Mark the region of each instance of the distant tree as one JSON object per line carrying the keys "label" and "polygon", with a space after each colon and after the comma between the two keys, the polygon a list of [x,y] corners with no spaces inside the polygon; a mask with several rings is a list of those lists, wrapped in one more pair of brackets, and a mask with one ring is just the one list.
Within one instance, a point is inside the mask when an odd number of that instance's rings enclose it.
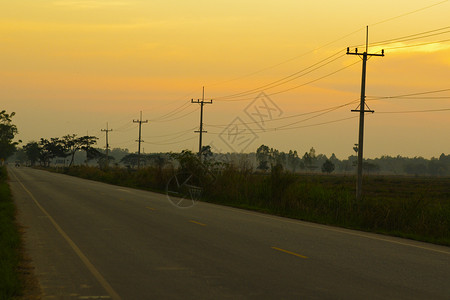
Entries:
{"label": "distant tree", "polygon": [[119,161],[124,157],[129,154],[129,150],[127,149],[117,148],[113,148],[113,149],[109,151],[109,154],[114,157],[116,161]]}
{"label": "distant tree", "polygon": [[315,149],[312,147],[309,152],[310,153],[306,152],[305,153],[302,159],[306,168],[310,169],[308,170],[313,170],[318,168],[315,164],[317,160],[316,153]]}
{"label": "distant tree", "polygon": [[102,153],[97,149],[92,147],[91,147],[87,149],[86,150],[86,162],[88,162],[92,160],[97,159],[97,160],[106,155]]}
{"label": "distant tree", "polygon": [[90,151],[91,147],[96,144],[98,138],[94,136],[88,136],[76,137],[78,136],[74,134],[70,135],[71,134],[65,136],[64,135],[60,141],[61,145],[65,148],[63,149],[68,152],[67,155],[71,157],[70,164],[69,162],[69,167],[72,166],[72,165],[74,161],[75,153],[80,150],[86,151]]}
{"label": "distant tree", "polygon": [[262,145],[257,149],[256,153],[256,157],[258,162],[257,170],[258,169],[265,171],[269,169],[270,152],[271,152],[268,146],[264,145]]}
{"label": "distant tree", "polygon": [[25,151],[25,149],[21,148],[17,149],[14,155],[15,161],[21,163],[21,164],[25,163],[28,159],[27,160],[27,155]]}
{"label": "distant tree", "polygon": [[16,125],[12,124],[12,117],[16,114],[13,112],[10,114],[6,113],[4,109],[0,113],[0,160],[5,160],[14,153],[19,142],[13,142],[14,137],[18,134],[18,131]]}
{"label": "distant tree", "polygon": [[27,160],[30,162],[31,166],[35,166],[36,162],[39,161],[40,157],[41,148],[37,142],[30,142],[23,146],[23,148],[27,157]]}
{"label": "distant tree", "polygon": [[322,172],[327,173],[331,173],[335,170],[335,166],[328,158],[323,164],[321,170],[322,168]]}
{"label": "distant tree", "polygon": [[40,161],[42,166],[48,167],[50,166],[50,162],[53,158],[58,157],[63,157],[63,158],[67,157],[66,150],[62,142],[57,138],[52,138],[49,140],[42,138],[41,139],[39,143],[40,149]]}
{"label": "distant tree", "polygon": [[207,160],[213,156],[213,154],[211,148],[211,146],[207,145],[206,146],[202,146],[201,153],[202,158],[203,156],[203,160],[204,162],[209,161]]}
{"label": "distant tree", "polygon": [[130,167],[133,168],[137,167],[138,161],[138,155],[134,153],[130,154],[129,154],[123,157],[123,158],[119,161],[125,165]]}
{"label": "distant tree", "polygon": [[367,171],[369,173],[379,172],[380,171],[380,167],[377,164],[369,162],[363,162],[363,170]]}
{"label": "distant tree", "polygon": [[292,172],[295,172],[297,168],[298,167],[299,167],[300,160],[298,156],[298,154],[296,150],[292,151],[293,150],[289,150],[289,152],[287,155],[287,163],[290,168],[291,168]]}
{"label": "distant tree", "polygon": [[102,153],[100,157],[97,160],[97,162],[100,168],[102,169],[106,169],[108,168],[110,163],[116,159],[113,157]]}

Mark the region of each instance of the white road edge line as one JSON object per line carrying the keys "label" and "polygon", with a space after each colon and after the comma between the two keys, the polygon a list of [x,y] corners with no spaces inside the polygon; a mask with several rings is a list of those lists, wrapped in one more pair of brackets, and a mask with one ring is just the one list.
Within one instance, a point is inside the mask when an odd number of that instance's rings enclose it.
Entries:
{"label": "white road edge line", "polygon": [[18,182],[29,195],[35,203],[40,210],[46,215],[55,228],[67,242],[88,269],[111,297],[111,298],[116,300],[120,300],[121,298],[117,293],[101,274],[83,253],[80,249],[70,238],[62,229],[44,208],[40,204],[31,192],[29,191],[15,174],[14,172],[11,172]]}

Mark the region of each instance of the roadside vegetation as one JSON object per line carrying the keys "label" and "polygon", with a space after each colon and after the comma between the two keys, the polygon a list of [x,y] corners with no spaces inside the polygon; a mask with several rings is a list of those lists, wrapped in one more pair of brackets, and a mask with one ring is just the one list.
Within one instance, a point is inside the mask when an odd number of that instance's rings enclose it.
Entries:
{"label": "roadside vegetation", "polygon": [[238,164],[217,163],[204,158],[201,164],[196,155],[188,151],[178,154],[172,154],[172,162],[168,161],[139,169],[121,168],[115,167],[102,169],[95,167],[80,166],[58,170],[67,174],[124,186],[163,192],[171,177],[178,173],[189,172],[193,174],[195,184],[203,188],[202,201],[237,207],[319,223],[415,239],[450,246],[450,177],[377,176],[373,175],[364,177],[364,196],[360,201],[355,198],[355,176],[320,174],[300,174],[284,170],[280,164],[271,166],[269,170],[254,170],[245,160]]}
{"label": "roadside vegetation", "polygon": [[0,167],[0,299],[12,299],[21,295],[22,293],[22,284],[19,272],[19,267],[21,259],[20,252],[21,241],[15,220],[15,209],[7,182],[7,173],[5,167]]}

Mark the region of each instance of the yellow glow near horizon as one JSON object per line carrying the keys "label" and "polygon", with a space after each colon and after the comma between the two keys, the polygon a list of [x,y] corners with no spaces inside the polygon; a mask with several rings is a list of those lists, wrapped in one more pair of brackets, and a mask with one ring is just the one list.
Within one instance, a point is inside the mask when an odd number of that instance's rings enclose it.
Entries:
{"label": "yellow glow near horizon", "polygon": [[[206,86],[206,97],[219,97],[253,89],[278,80],[314,64],[339,51],[343,57],[311,73],[266,91],[283,108],[285,115],[338,105],[358,98],[361,68],[357,57],[345,56],[345,47],[364,44],[366,24],[370,24],[369,43],[415,34],[449,26],[450,1],[431,2],[422,0],[382,1],[364,10],[364,2],[354,0],[334,1],[297,1],[293,0],[269,1],[206,1],[198,0],[186,2],[172,0],[162,1],[131,0],[125,1],[91,0],[3,1],[0,16],[0,77],[0,95],[5,109],[16,112],[22,139],[26,141],[44,136],[56,136],[69,133],[82,133],[98,126],[92,119],[92,113],[103,112],[101,123],[123,119],[119,113],[131,115],[140,110],[147,111],[150,119],[166,114],[190,99],[201,97],[201,87]],[[371,52],[386,48],[386,57],[369,60],[367,94],[394,95],[448,88],[450,48],[449,32],[434,37],[369,48]],[[347,155],[356,135],[347,133],[347,126],[330,128],[312,127],[313,134],[305,133],[307,147],[319,144],[326,151]],[[435,128],[450,129],[449,113],[439,113],[430,118],[441,123],[431,123],[429,115],[411,115],[402,117],[401,127],[406,137],[414,134],[403,127],[405,122],[414,129],[418,118],[430,122],[427,140],[436,146],[432,150],[411,141],[409,153],[428,156],[450,149],[449,142],[431,142]],[[225,123],[239,115],[250,101],[218,102],[208,108],[208,116]],[[431,107],[450,107],[449,99],[429,102],[411,101],[379,103],[377,108],[404,110]],[[156,125],[151,129],[163,133],[176,127],[189,128],[197,124],[197,116],[193,115]],[[281,148],[300,147],[284,134],[264,134],[260,141]],[[378,142],[369,155],[385,154],[381,134],[389,129],[380,128],[372,134]],[[341,145],[328,145],[322,130],[329,130],[335,135],[346,134]],[[47,121],[38,125],[30,121],[32,115],[41,110]],[[133,142],[125,136],[120,137],[122,145],[132,148]],[[328,78],[324,76],[353,63],[358,63]],[[385,151],[404,153],[406,148],[398,147]],[[444,42],[413,47],[408,46],[435,41]],[[50,126],[62,120],[71,126]],[[157,151],[168,151],[171,146],[155,147]],[[348,109],[337,118],[348,114]]]}

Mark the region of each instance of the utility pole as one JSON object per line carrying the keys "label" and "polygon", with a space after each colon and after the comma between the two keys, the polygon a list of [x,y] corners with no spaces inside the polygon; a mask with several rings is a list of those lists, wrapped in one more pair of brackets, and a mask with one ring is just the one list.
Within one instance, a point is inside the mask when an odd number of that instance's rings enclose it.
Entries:
{"label": "utility pole", "polygon": [[368,51],[368,25],[366,28],[366,41],[365,52],[360,53],[356,47],[355,52],[350,52],[350,48],[347,48],[347,55],[355,55],[362,56],[363,65],[362,68],[361,94],[360,103],[357,109],[351,111],[354,112],[360,112],[359,127],[358,156],[357,169],[357,188],[356,195],[357,199],[361,199],[362,193],[362,182],[363,160],[363,151],[364,129],[364,116],[366,112],[375,113],[365,104],[366,70],[366,65],[368,57],[375,56],[384,56],[384,50],[382,50],[381,54],[369,54]]}
{"label": "utility pole", "polygon": [[200,122],[200,130],[194,132],[199,133],[199,150],[198,154],[199,158],[201,158],[202,146],[202,132],[207,133],[207,131],[204,131],[203,128],[203,106],[206,104],[212,104],[212,100],[208,101],[205,102],[204,97],[204,88],[203,86],[202,99],[203,100],[197,99],[199,100],[195,101],[192,99],[191,98],[191,103],[198,103],[201,105]]}
{"label": "utility pole", "polygon": [[101,129],[101,131],[106,133],[106,168],[108,168],[109,164],[109,148],[108,137],[108,133],[112,131],[112,129],[108,129],[108,122],[106,128],[107,129]]}
{"label": "utility pole", "polygon": [[138,120],[133,120],[133,123],[139,123],[139,139],[137,140],[138,144],[138,170],[140,167],[140,156],[141,142],[143,142],[143,140],[141,138],[141,129],[142,123],[148,123],[148,120],[143,121],[142,118],[142,111],[140,111],[140,119]]}

